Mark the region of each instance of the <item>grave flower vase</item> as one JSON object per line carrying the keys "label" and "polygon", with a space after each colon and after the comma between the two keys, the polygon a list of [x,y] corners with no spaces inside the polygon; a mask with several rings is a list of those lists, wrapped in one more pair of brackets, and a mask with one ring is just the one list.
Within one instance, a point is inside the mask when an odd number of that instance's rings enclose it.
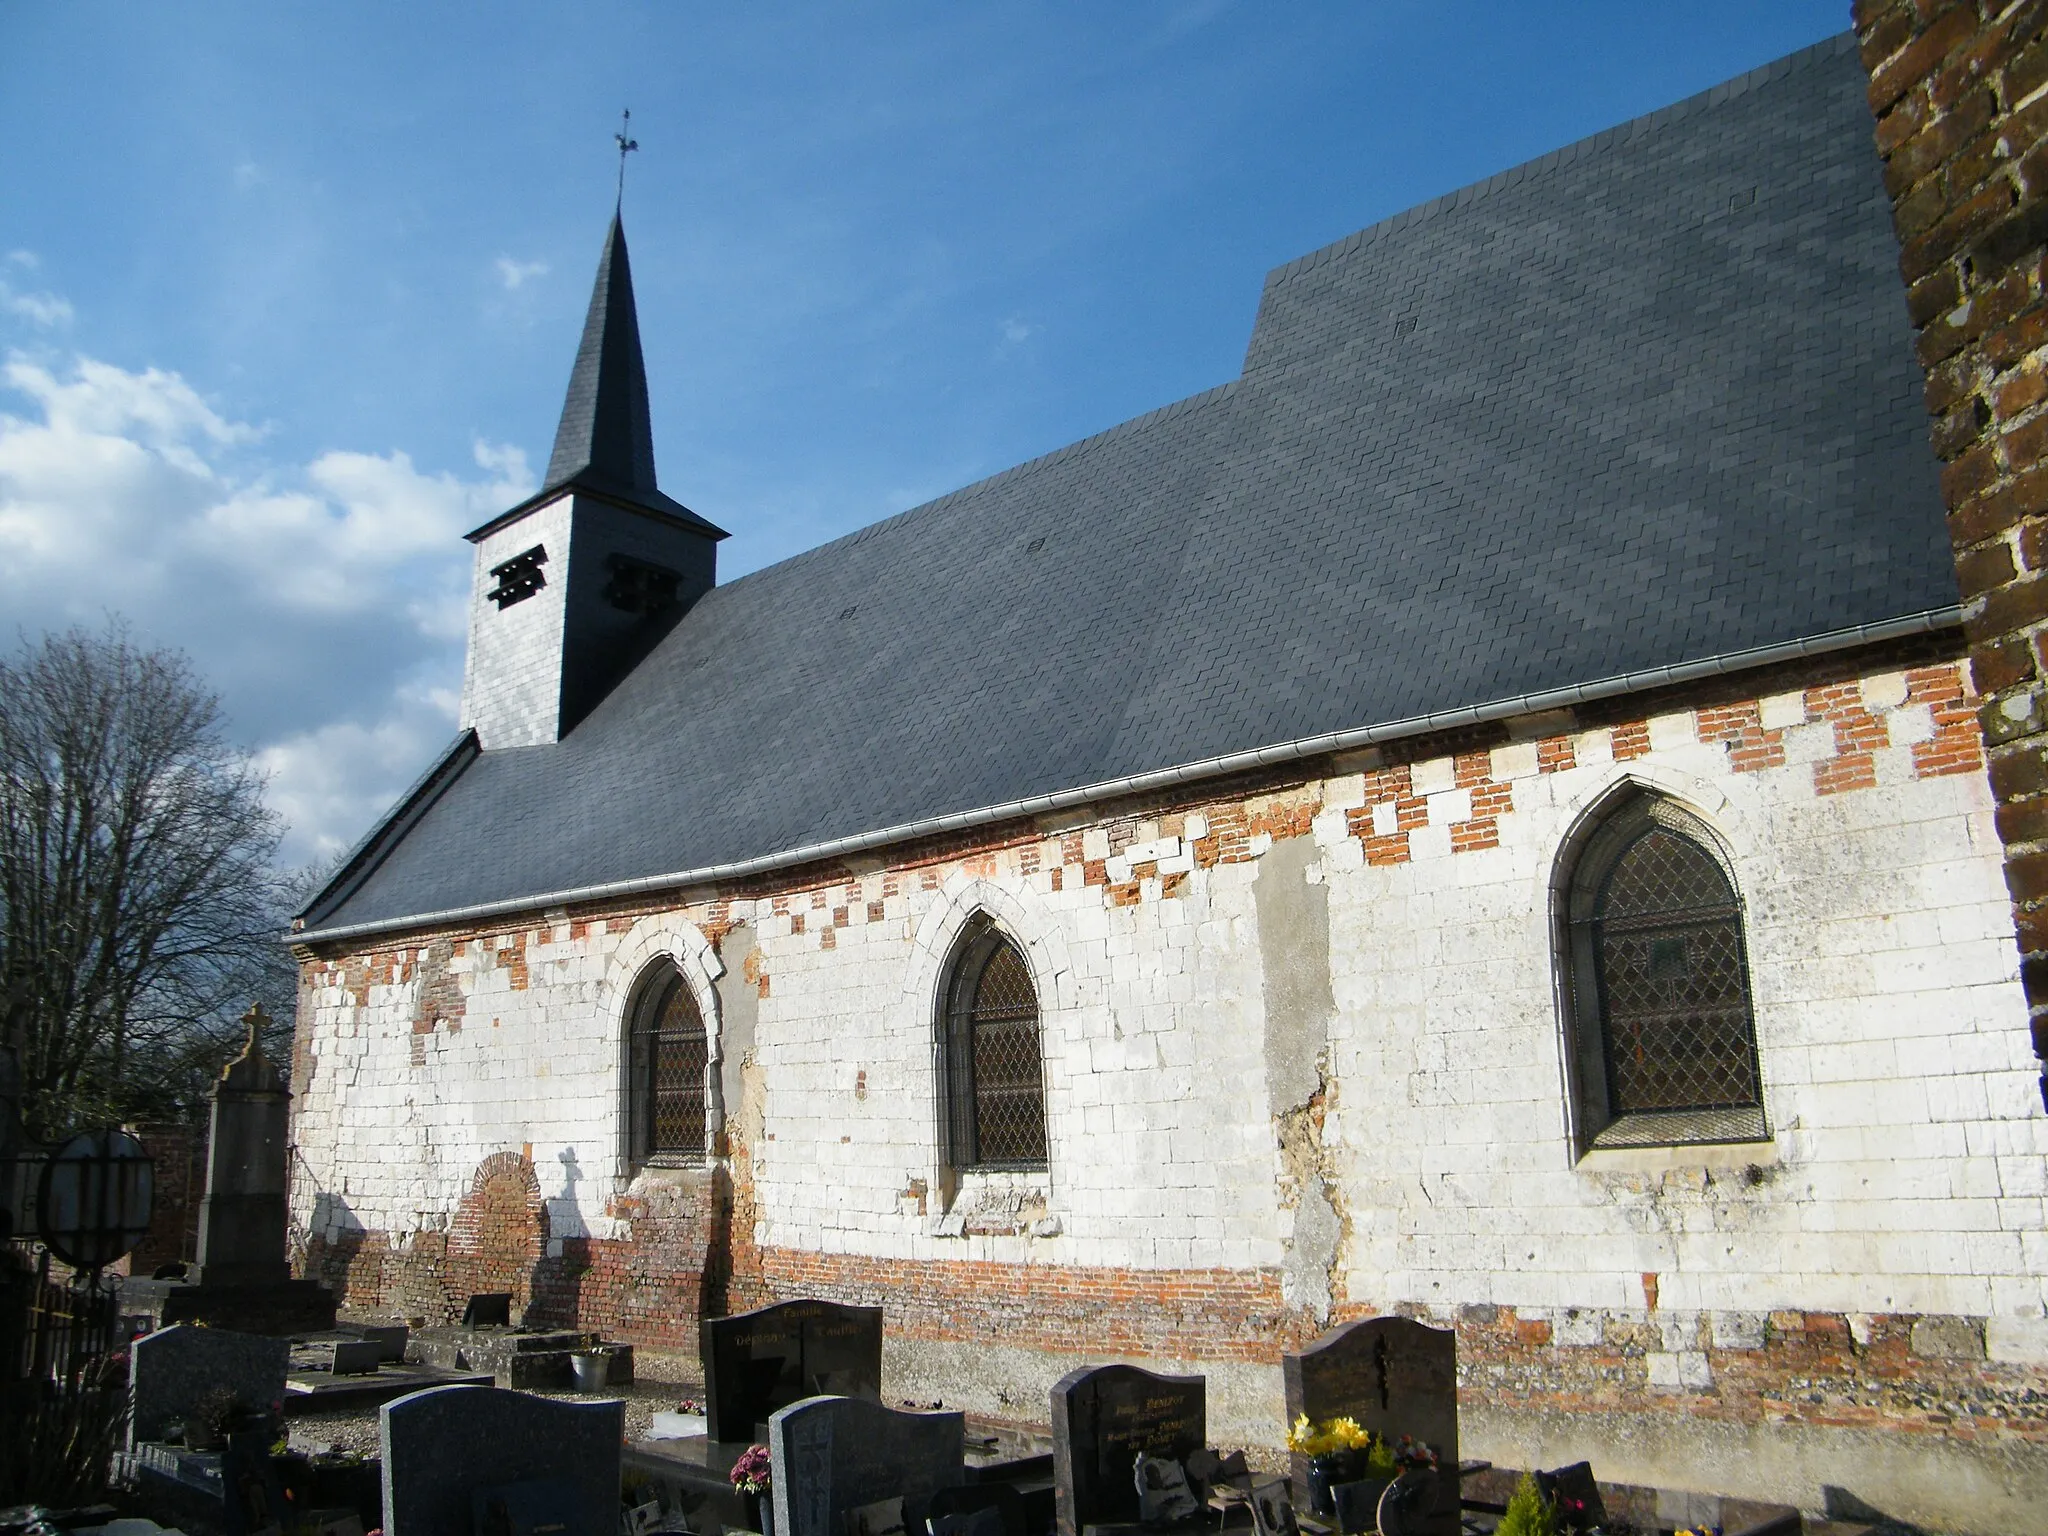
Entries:
{"label": "grave flower vase", "polygon": [[1366,1457],[1361,1452],[1347,1450],[1328,1452],[1312,1457],[1309,1462],[1307,1477],[1311,1508],[1318,1515],[1330,1516],[1336,1513],[1331,1489],[1336,1485],[1359,1480],[1366,1474]]}
{"label": "grave flower vase", "polygon": [[745,1495],[748,1517],[754,1529],[764,1536],[774,1536],[772,1492],[765,1491],[760,1493],[749,1493]]}

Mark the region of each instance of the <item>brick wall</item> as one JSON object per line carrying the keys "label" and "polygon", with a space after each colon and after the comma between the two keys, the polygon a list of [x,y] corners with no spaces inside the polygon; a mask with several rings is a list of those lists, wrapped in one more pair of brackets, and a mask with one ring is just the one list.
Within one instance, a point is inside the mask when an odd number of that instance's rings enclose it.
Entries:
{"label": "brick wall", "polygon": [[1900,265],[1918,341],[1962,593],[1985,738],[2037,1056],[2048,1055],[2048,641],[2048,313],[2048,6],[2031,0],[1858,0],[1853,8],[1901,251]]}
{"label": "brick wall", "polygon": [[152,1218],[148,1235],[129,1257],[129,1274],[148,1277],[160,1266],[196,1258],[200,1205],[205,1192],[208,1129],[205,1119],[192,1122],[151,1122],[136,1127],[137,1135],[154,1162]]}

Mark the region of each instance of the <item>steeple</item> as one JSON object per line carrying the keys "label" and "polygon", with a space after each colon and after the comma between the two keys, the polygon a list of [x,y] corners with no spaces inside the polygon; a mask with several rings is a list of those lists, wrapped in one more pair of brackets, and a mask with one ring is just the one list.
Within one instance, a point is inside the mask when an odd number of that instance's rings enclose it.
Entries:
{"label": "steeple", "polygon": [[658,496],[647,389],[626,240],[621,219],[615,212],[598,270],[545,481],[550,490],[581,480],[621,493]]}
{"label": "steeple", "polygon": [[543,489],[467,535],[476,548],[462,717],[486,750],[556,742],[599,704],[716,581],[715,545],[725,533],[661,491],[656,482],[648,393],[624,231],[616,212],[607,235]]}

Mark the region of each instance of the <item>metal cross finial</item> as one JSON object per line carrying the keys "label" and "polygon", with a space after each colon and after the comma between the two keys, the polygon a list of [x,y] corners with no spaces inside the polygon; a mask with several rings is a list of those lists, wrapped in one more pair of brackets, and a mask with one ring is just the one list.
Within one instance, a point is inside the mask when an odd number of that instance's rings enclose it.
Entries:
{"label": "metal cross finial", "polygon": [[620,157],[618,180],[617,202],[622,206],[623,194],[623,183],[627,153],[636,151],[639,147],[636,139],[630,137],[630,109],[622,110],[622,130],[614,136],[619,149]]}

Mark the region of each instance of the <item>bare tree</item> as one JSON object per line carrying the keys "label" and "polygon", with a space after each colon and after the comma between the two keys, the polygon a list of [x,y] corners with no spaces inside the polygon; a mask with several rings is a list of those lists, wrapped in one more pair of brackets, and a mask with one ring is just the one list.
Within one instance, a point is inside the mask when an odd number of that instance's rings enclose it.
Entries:
{"label": "bare tree", "polygon": [[220,705],[178,652],[141,649],[117,623],[99,634],[76,629],[28,643],[0,667],[0,975],[5,981],[7,1035],[19,1052],[23,1117],[29,1134],[43,1139],[92,1122],[158,1112],[183,1095],[201,1058],[217,1067],[222,1027],[260,993],[276,994],[280,953],[277,896],[271,865],[281,826],[262,801],[263,778],[246,755],[226,742]]}

